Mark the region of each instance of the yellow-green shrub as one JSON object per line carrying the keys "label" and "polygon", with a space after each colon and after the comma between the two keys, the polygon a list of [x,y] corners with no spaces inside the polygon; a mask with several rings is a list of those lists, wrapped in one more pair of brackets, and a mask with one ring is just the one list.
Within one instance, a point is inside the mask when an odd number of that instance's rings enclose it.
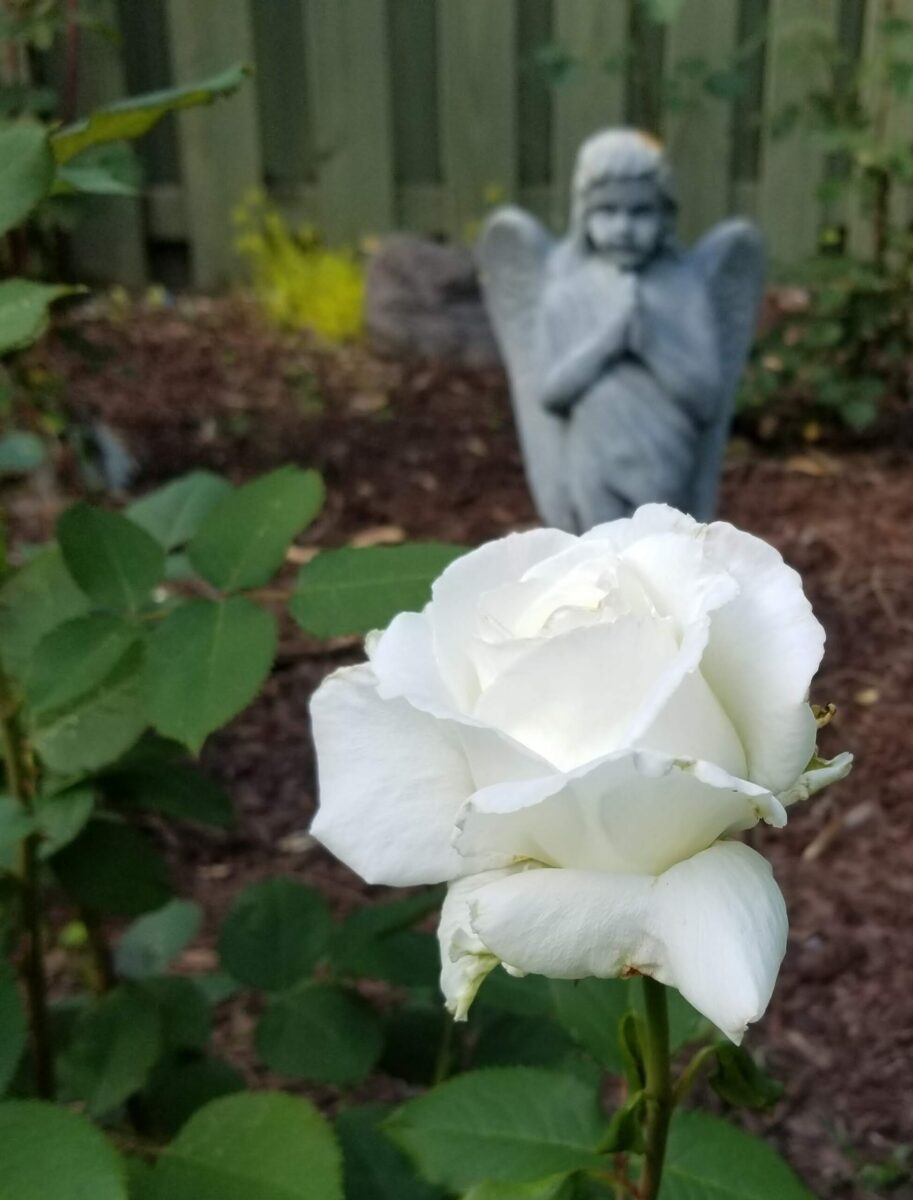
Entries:
{"label": "yellow-green shrub", "polygon": [[270,318],[284,327],[308,327],[331,341],[347,341],[358,337],[362,329],[364,302],[364,271],[358,253],[345,249],[330,250],[322,246],[315,230],[306,226],[293,230],[279,212],[261,194],[251,194],[235,212],[236,249],[249,263],[256,297]]}

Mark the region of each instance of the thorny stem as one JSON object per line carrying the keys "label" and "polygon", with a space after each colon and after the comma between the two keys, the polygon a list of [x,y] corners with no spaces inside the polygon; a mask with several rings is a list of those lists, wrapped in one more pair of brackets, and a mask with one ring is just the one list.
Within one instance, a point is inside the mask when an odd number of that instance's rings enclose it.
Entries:
{"label": "thorny stem", "polygon": [[671,1082],[669,1028],[665,986],[644,975],[643,980],[647,1034],[645,1050],[647,1119],[645,1138],[645,1154],[639,1194],[642,1200],[656,1200],[660,1189],[669,1125],[675,1101]]}
{"label": "thorny stem", "polygon": [[[20,876],[22,919],[26,940],[25,967],[24,973],[29,1011],[37,1091],[42,1098],[53,1099],[55,1092],[54,1066],[43,949],[43,919],[40,882],[39,839],[38,834],[31,834],[22,842],[20,858]],[[34,769],[17,718],[16,703],[4,676],[0,672],[0,731],[7,789],[26,811],[31,813],[35,789]]]}

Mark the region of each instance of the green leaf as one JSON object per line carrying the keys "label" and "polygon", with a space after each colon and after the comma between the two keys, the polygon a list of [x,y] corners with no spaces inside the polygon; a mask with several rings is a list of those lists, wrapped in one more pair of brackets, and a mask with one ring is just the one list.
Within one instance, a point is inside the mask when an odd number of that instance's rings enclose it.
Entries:
{"label": "green leaf", "polygon": [[234,823],[235,815],[230,797],[217,782],[195,767],[181,763],[159,762],[138,762],[120,769],[119,765],[105,774],[101,781],[108,801],[130,809],[139,808],[159,812],[169,816],[225,828]]}
{"label": "green leaf", "polygon": [[22,997],[19,990],[15,973],[10,965],[4,962],[0,964],[0,1096],[4,1093],[14,1076],[26,1044],[27,1036],[27,1023]]}
{"label": "green leaf", "polygon": [[483,1182],[533,1182],[555,1174],[605,1165],[595,1151],[605,1128],[595,1091],[577,1078],[537,1068],[510,1068],[471,1072],[455,1078],[401,1107],[387,1123],[386,1130],[417,1162],[422,1173],[433,1182],[458,1191]]}
{"label": "green leaf", "polygon": [[115,964],[118,974],[125,978],[142,979],[163,973],[174,959],[195,939],[202,925],[203,913],[199,905],[192,901],[173,899],[157,911],[148,913],[136,920],[123,934],[115,950]]}
{"label": "green leaf", "polygon": [[812,1200],[812,1195],[801,1183],[786,1163],[764,1142],[720,1119],[703,1113],[679,1111],[673,1118],[661,1191],[659,1200],[773,1200]]}
{"label": "green leaf", "polygon": [[163,578],[165,562],[163,549],[151,536],[122,515],[80,502],[66,511],[58,521],[57,533],[64,559],[75,581],[92,600],[101,607],[134,614],[147,604],[152,590]]}
{"label": "green leaf", "polygon": [[204,469],[190,473],[145,496],[131,504],[125,513],[131,520],[157,539],[164,549],[172,551],[186,544],[196,533],[202,520],[214,504],[232,491],[231,484],[221,476]]}
{"label": "green leaf", "polygon": [[460,1200],[574,1200],[578,1195],[573,1178],[564,1174],[531,1183],[483,1183],[471,1188]]}
{"label": "green leaf", "polygon": [[520,1015],[546,1015],[553,1012],[554,1004],[547,977],[534,975],[519,977],[512,976],[506,970],[493,970],[484,980],[475,1002],[475,1007],[488,1007]]}
{"label": "green leaf", "polygon": [[[550,980],[549,985],[554,1002],[556,1018],[576,1041],[587,1049],[599,1063],[615,1073],[620,1073],[626,1068],[619,1044],[619,1024],[626,1011],[643,1012],[642,988],[638,979],[627,980],[587,978],[580,980]],[[670,1027],[670,1044],[673,1051],[698,1037],[707,1023],[681,996],[676,989],[666,988]]]}
{"label": "green leaf", "polygon": [[223,966],[235,978],[251,986],[269,991],[289,988],[311,974],[328,945],[332,926],[329,910],[317,892],[290,879],[275,878],[251,885],[237,898],[226,916],[219,935],[219,951]]}
{"label": "green leaf", "polygon": [[73,191],[92,195],[137,196],[142,189],[143,173],[140,162],[132,146],[125,142],[114,142],[90,148],[57,170],[55,192],[67,193]]}
{"label": "green leaf", "polygon": [[20,843],[35,831],[35,820],[26,812],[19,801],[13,796],[0,794],[0,865],[3,869],[12,870],[16,868],[17,853]]}
{"label": "green leaf", "polygon": [[193,1115],[175,1140],[165,1149],[156,1167],[149,1200],[343,1200],[340,1153],[330,1128],[309,1101],[281,1093],[259,1092],[225,1097],[214,1101]]}
{"label": "green leaf", "polygon": [[293,616],[306,631],[322,638],[352,634],[363,634],[385,626],[400,611],[421,609],[430,597],[432,583],[448,564],[465,552],[464,547],[435,543],[413,543],[394,547],[348,548],[323,552],[301,567],[289,608]]}
{"label": "green leaf", "polygon": [[325,486],[316,472],[285,466],[228,493],[212,507],[203,519],[189,546],[189,556],[195,568],[213,585],[226,591],[260,586],[268,582],[282,564],[288,546],[297,535],[312,522],[323,504]]}
{"label": "green leaf", "polygon": [[389,1006],[382,1014],[384,1030],[384,1047],[379,1067],[382,1072],[410,1083],[426,1086],[432,1083],[439,1068],[439,1058],[446,1039],[453,1031],[448,1032],[451,1020],[442,1003],[437,999],[431,1003],[408,1003]]}
{"label": "green leaf", "polygon": [[138,641],[138,632],[119,617],[103,613],[91,613],[60,624],[48,633],[37,645],[23,684],[27,701],[36,714],[64,707],[98,687],[125,655]]}
{"label": "green leaf", "polygon": [[88,607],[87,599],[71,579],[58,547],[49,547],[27,563],[0,587],[0,655],[6,672],[21,679],[36,646],[43,636],[61,622],[84,613]]}
{"label": "green leaf", "polygon": [[0,355],[26,347],[38,339],[48,327],[48,307],[58,298],[85,290],[78,287],[54,284],[44,284],[22,279],[12,279],[0,282]]}
{"label": "green leaf", "polygon": [[343,1151],[346,1200],[444,1200],[444,1193],[418,1177],[406,1158],[378,1128],[390,1111],[388,1105],[372,1104],[349,1109],[336,1118],[336,1130]]}
{"label": "green leaf", "polygon": [[683,7],[684,0],[641,0],[652,19],[661,24],[668,24],[674,21]]}
{"label": "green leaf", "polygon": [[20,224],[50,189],[54,173],[54,161],[48,144],[47,127],[37,121],[19,120],[0,124],[0,236]]}
{"label": "green leaf", "polygon": [[646,1092],[640,1091],[632,1096],[612,1114],[608,1129],[601,1144],[601,1149],[607,1153],[622,1153],[627,1152],[644,1153],[643,1125],[646,1106]]}
{"label": "green leaf", "polygon": [[234,997],[241,989],[241,985],[224,971],[212,971],[190,976],[191,980],[211,1006],[217,1006]]}
{"label": "green leaf", "polygon": [[383,1043],[380,1020],[372,1006],[353,990],[333,985],[306,983],[272,997],[257,1027],[255,1038],[257,1053],[270,1070],[289,1077],[323,1083],[352,1084],[360,1081],[369,1073],[380,1055]]}
{"label": "green leaf", "polygon": [[220,601],[194,600],[172,611],[155,631],[148,644],[149,711],[154,726],[163,734],[177,739],[197,753],[208,734],[230,720],[253,700],[268,675],[273,661],[277,640],[276,621],[270,614],[242,596]]}
{"label": "green leaf", "polygon": [[141,137],[169,112],[209,103],[235,92],[252,70],[249,66],[239,64],[207,80],[185,86],[125,98],[105,107],[94,110],[88,118],[65,127],[52,135],[51,146],[58,165],[67,162],[91,146]]}
{"label": "green leaf", "polygon": [[482,1020],[473,1056],[473,1065],[477,1067],[504,1066],[559,1066],[575,1049],[575,1044],[569,1035],[557,1024],[547,1017],[529,1016],[489,1012]]}
{"label": "green leaf", "polygon": [[134,985],[122,985],[107,994],[81,1014],[76,1023],[72,1039],[60,1062],[61,1086],[69,1100],[83,1100],[90,1115],[100,1117],[109,1113],[142,1087],[162,1048],[162,1028],[158,1009],[154,1001]]}
{"label": "green leaf", "polygon": [[632,997],[624,981],[588,978],[579,980],[551,980],[550,984],[557,1020],[578,1043],[586,1048],[601,1065],[619,1075],[625,1069],[619,1045],[619,1022],[631,1006]]}
{"label": "green leaf", "polygon": [[44,441],[35,434],[24,430],[15,430],[0,437],[0,476],[12,476],[29,474],[45,463],[47,456]]}
{"label": "green leaf", "polygon": [[136,985],[155,1005],[161,1025],[162,1037],[162,1049],[167,1052],[178,1051],[203,1051],[208,1044],[212,1031],[212,1016],[210,1006],[202,992],[191,979],[181,976],[160,976],[155,978],[149,978]]}
{"label": "green leaf", "polygon": [[[90,691],[63,704],[30,712],[29,731],[36,750],[46,766],[63,775],[72,775],[82,771],[94,771],[118,758],[137,741],[147,724],[144,666],[144,647],[138,642],[129,648],[109,674]],[[71,677],[69,681],[61,681],[61,686],[79,681]]]}
{"label": "green leaf", "polygon": [[48,795],[39,795],[36,799],[33,810],[37,829],[42,837],[40,852],[42,858],[50,857],[77,837],[90,819],[94,810],[96,797],[93,787],[81,785]]}
{"label": "green leaf", "polygon": [[408,928],[418,920],[440,907],[442,896],[440,889],[432,889],[427,892],[392,903],[367,906],[357,910],[338,929],[330,948],[330,957],[338,974],[383,979],[401,986],[435,988],[440,970],[439,949],[435,935]]}
{"label": "green leaf", "polygon": [[86,1119],[64,1108],[39,1101],[9,1101],[0,1104],[0,1161],[4,1163],[0,1186],[0,1200],[110,1200],[127,1200],[126,1180],[122,1164],[106,1138]]}
{"label": "green leaf", "polygon": [[720,1041],[715,1048],[715,1069],[708,1081],[720,1097],[732,1106],[753,1109],[768,1109],[774,1106],[783,1095],[784,1087],[760,1069],[750,1054],[742,1047],[735,1046],[728,1042]]}
{"label": "green leaf", "polygon": [[130,826],[103,819],[95,819],[89,823],[80,835],[49,861],[61,885],[74,902],[96,912],[133,917],[160,908],[172,897],[165,862],[143,834]]}
{"label": "green leaf", "polygon": [[153,1069],[143,1093],[143,1112],[157,1131],[169,1138],[174,1136],[193,1114],[215,1099],[246,1090],[246,1082],[241,1072],[226,1062],[215,1059],[193,1059],[188,1061],[185,1056],[173,1056],[164,1059]]}

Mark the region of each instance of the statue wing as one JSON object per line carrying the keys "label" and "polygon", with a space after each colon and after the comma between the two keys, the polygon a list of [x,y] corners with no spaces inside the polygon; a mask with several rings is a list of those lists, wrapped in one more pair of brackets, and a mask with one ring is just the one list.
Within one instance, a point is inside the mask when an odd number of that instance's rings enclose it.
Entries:
{"label": "statue wing", "polygon": [[765,255],[763,238],[755,226],[746,220],[735,219],[720,223],[703,237],[688,256],[690,265],[705,279],[717,328],[721,368],[721,403],[718,416],[704,434],[698,461],[692,512],[700,520],[712,519],[715,509],[719,477],[739,382],[755,332],[765,282]]}
{"label": "statue wing", "polygon": [[540,308],[549,260],[556,243],[541,223],[520,208],[507,207],[497,210],[485,224],[478,248],[482,291],[508,375],[513,405],[530,488],[538,511],[547,524],[570,529],[574,526],[564,476],[565,423],[545,410],[540,398],[545,353],[540,317]]}

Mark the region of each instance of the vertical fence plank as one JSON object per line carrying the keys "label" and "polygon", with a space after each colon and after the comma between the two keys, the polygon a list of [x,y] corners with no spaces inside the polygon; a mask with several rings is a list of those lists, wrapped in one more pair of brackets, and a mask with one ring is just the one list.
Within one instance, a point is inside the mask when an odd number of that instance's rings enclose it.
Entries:
{"label": "vertical fence plank", "polygon": [[318,189],[319,231],[331,242],[350,242],[366,234],[383,232],[392,226],[394,213],[394,178],[392,136],[392,100],[387,48],[387,26],[385,0],[305,0],[304,18]]}
{"label": "vertical fence plank", "polygon": [[[241,269],[232,249],[231,213],[246,191],[260,185],[262,177],[255,80],[247,80],[236,95],[210,107],[178,113],[183,188],[187,203],[187,220],[194,286],[208,289],[221,286]],[[252,62],[255,55],[248,0],[195,0],[192,5],[183,0],[168,0],[169,33],[174,82],[178,85],[206,77],[240,61]]]}
{"label": "vertical fence plank", "polygon": [[627,47],[628,5],[620,0],[555,0],[553,23],[557,47],[574,63],[566,79],[559,81],[554,90],[553,137],[553,213],[556,226],[563,229],[569,212],[569,192],[574,160],[582,140],[602,128],[623,122],[625,107],[625,77],[622,69],[607,71],[605,64]]}
{"label": "vertical fence plank", "polygon": [[251,10],[257,67],[257,83],[261,148],[265,185],[287,194],[314,180],[315,170],[310,103],[304,38],[305,34],[300,0],[286,0],[282,3],[259,4],[254,0]]}
{"label": "vertical fence plank", "polygon": [[515,85],[515,0],[438,0],[438,39],[441,132],[445,219],[452,236],[465,237],[485,211],[486,201],[514,197],[517,181],[517,99]]}
{"label": "vertical fence plank", "polygon": [[[674,170],[680,206],[679,233],[689,243],[731,212],[732,202],[732,105],[728,100],[701,94],[695,106],[671,113],[664,132]],[[685,0],[682,10],[669,32],[667,51],[668,69],[674,79],[688,60],[701,59],[713,70],[726,69],[733,61],[737,42],[738,6],[730,0]]]}
{"label": "vertical fence plank", "polygon": [[[913,20],[913,0],[867,0],[862,49],[862,62],[871,63],[885,53],[884,38],[881,27],[886,18],[891,17],[901,20]],[[876,94],[874,83],[870,82],[864,96],[867,109],[877,108],[886,101],[882,125],[884,144],[894,146],[904,142],[909,146],[913,141],[913,102],[907,97],[883,97]],[[848,206],[848,223],[849,247],[852,253],[861,257],[870,257],[874,251],[874,233],[871,210],[864,203],[858,191],[854,191]],[[902,228],[908,225],[913,214],[909,186],[894,178],[891,199],[890,219],[893,226]]]}
{"label": "vertical fence plank", "polygon": [[[140,200],[123,197],[92,197],[87,204],[87,214],[76,230],[71,245],[72,264],[75,275],[90,282],[113,279],[127,287],[141,287],[147,280],[145,233]],[[84,30],[81,39],[80,68],[76,112],[81,116],[98,106],[123,97],[127,91],[125,73],[118,46],[108,39]],[[105,0],[97,15],[113,30],[119,30],[118,14],[113,0]]]}
{"label": "vertical fence plank", "polygon": [[794,263],[815,250],[821,219],[821,208],[816,191],[825,171],[825,155],[812,137],[802,129],[794,130],[780,138],[772,136],[771,123],[788,104],[801,101],[815,85],[822,85],[827,81],[813,77],[815,67],[804,58],[798,59],[790,36],[800,22],[817,21],[833,30],[836,22],[836,0],[771,0],[764,99],[761,176],[758,192],[758,217],[766,236],[773,262],[783,264]]}

